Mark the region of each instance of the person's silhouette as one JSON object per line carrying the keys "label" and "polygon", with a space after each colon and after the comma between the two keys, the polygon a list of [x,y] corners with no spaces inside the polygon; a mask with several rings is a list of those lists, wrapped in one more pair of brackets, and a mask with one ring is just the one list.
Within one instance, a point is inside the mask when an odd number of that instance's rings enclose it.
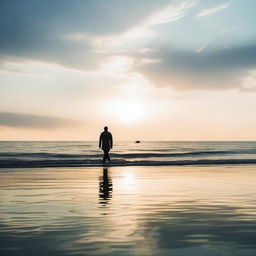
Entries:
{"label": "person's silhouette", "polygon": [[107,159],[110,163],[110,159],[109,152],[111,148],[112,150],[113,144],[113,140],[112,135],[109,131],[108,133],[108,127],[106,126],[105,125],[104,130],[101,134],[99,140],[99,148],[100,148],[104,151],[103,162],[104,163],[105,163]]}

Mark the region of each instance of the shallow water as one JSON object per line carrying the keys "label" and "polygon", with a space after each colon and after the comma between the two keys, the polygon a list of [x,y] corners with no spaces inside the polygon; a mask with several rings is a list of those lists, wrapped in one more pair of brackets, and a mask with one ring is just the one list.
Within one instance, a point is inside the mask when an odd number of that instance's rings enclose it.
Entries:
{"label": "shallow water", "polygon": [[[206,142],[190,142],[182,141],[184,142],[156,141],[152,142],[148,141],[143,141],[139,144],[132,142],[114,142],[114,146],[110,153],[112,166],[152,166],[167,165],[171,166],[180,165],[218,165],[227,164],[231,165],[240,164],[256,164],[256,142],[252,141],[242,142],[224,142],[218,141]],[[102,151],[98,147],[98,142],[81,141],[71,142],[63,141],[65,142],[45,142],[41,141],[37,142],[29,141],[31,142],[0,141],[0,168],[29,168],[52,167],[89,167],[102,165]]]}
{"label": "shallow water", "polygon": [[0,228],[0,249],[1,255],[152,255],[208,255],[240,255],[245,256],[256,255],[256,195],[255,182],[256,166],[222,166],[200,167],[114,167],[106,169],[97,167],[89,168],[6,169],[2,169],[0,173],[0,199],[1,203]]}

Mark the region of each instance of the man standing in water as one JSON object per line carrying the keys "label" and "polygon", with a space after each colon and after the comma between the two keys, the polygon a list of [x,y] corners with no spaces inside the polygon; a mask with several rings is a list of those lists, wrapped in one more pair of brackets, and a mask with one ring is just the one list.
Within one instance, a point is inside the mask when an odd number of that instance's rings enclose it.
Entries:
{"label": "man standing in water", "polygon": [[113,145],[112,133],[108,132],[108,127],[106,126],[105,125],[104,130],[101,134],[99,140],[99,148],[100,148],[104,151],[103,162],[104,163],[105,163],[107,159],[109,163],[110,161],[109,152]]}

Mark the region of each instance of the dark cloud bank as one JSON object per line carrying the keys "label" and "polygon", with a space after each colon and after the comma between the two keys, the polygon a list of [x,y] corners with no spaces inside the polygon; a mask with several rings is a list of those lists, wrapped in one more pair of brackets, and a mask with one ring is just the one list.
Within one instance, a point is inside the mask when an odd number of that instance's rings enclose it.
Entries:
{"label": "dark cloud bank", "polygon": [[156,50],[149,58],[160,60],[159,61],[146,64],[138,67],[138,71],[150,78],[159,87],[170,86],[179,90],[196,89],[225,89],[239,87],[241,86],[241,77],[247,75],[248,70],[251,69],[256,68],[256,45],[248,45],[250,46],[245,46],[222,49],[206,50],[201,52],[183,51]]}
{"label": "dark cloud bank", "polygon": [[26,114],[15,113],[5,112],[0,112],[0,126],[14,127],[19,128],[28,128],[41,129],[45,129],[63,127],[68,127],[73,126],[82,125],[82,122],[75,120],[64,118],[45,116]]}
{"label": "dark cloud bank", "polygon": [[130,0],[110,0],[106,1],[100,0],[76,0],[72,1],[68,0],[10,0],[1,0],[0,7],[0,31],[1,35],[0,44],[0,56],[4,58],[9,56],[14,57],[33,59],[43,61],[47,61],[60,64],[64,66],[81,69],[94,69],[97,65],[100,56],[95,50],[88,40],[71,40],[68,36],[76,34],[85,34],[91,36],[120,34],[133,27],[154,10],[163,6],[170,1],[164,0],[157,1],[151,0],[144,1]]}

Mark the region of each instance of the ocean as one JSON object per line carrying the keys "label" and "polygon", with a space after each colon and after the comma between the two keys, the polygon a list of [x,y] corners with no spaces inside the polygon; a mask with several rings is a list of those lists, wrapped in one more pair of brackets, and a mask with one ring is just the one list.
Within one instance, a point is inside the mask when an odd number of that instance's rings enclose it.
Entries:
{"label": "ocean", "polygon": [[0,149],[0,256],[32,255],[43,256],[47,255],[64,256],[167,256],[171,255],[180,256],[217,256],[221,255],[232,256],[256,256],[256,188],[256,142],[142,142],[138,144],[131,142],[116,142],[111,153],[111,165],[102,165],[102,152],[98,147],[97,142],[5,142],[1,141]]}
{"label": "ocean", "polygon": [[[148,141],[141,141],[141,143],[127,142],[115,142],[113,149],[110,153],[111,159],[111,166],[148,166],[171,165],[194,165],[245,164],[256,164],[256,142],[180,142],[156,141],[152,142]],[[69,142],[22,142],[0,141],[0,168],[17,167],[69,167],[98,166],[102,165],[102,152],[98,147],[98,142],[81,141]]]}

